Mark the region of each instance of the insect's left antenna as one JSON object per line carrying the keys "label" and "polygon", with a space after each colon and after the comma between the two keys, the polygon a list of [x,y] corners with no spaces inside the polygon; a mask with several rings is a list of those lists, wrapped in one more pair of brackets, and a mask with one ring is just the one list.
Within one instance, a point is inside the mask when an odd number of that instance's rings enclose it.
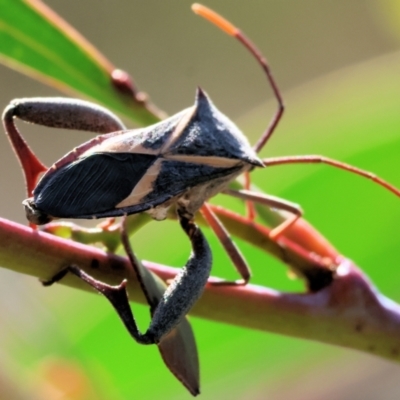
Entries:
{"label": "insect's left antenna", "polygon": [[229,35],[234,37],[240,41],[250,52],[261,66],[265,73],[278,103],[278,108],[267,128],[258,141],[254,146],[254,150],[258,153],[265,145],[273,133],[284,111],[284,106],[281,94],[277,84],[271,72],[268,62],[262,54],[252,42],[235,26],[230,22],[212,10],[200,4],[194,3],[192,7],[193,12],[203,17],[215,25]]}

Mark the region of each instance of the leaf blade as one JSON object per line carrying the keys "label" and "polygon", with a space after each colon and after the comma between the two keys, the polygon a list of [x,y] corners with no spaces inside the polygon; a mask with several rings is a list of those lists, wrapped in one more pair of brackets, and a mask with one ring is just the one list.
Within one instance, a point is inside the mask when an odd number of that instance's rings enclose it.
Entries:
{"label": "leaf blade", "polygon": [[155,107],[148,103],[139,92],[119,89],[113,80],[112,75],[116,68],[95,48],[76,31],[49,8],[37,0],[19,0],[11,3],[6,0],[0,0],[0,62],[19,71],[69,94],[79,95],[92,100],[97,101],[141,125],[156,123],[162,115]]}

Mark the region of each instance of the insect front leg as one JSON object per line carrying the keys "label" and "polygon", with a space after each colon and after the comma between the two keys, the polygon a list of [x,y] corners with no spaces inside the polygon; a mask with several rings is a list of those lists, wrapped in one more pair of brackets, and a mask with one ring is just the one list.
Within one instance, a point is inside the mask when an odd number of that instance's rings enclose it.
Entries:
{"label": "insect front leg", "polygon": [[12,146],[22,167],[25,178],[28,196],[30,197],[40,174],[48,169],[43,165],[30,148],[16,127],[14,120],[16,118],[20,119],[24,121],[49,127],[88,131],[98,133],[108,133],[123,130],[125,127],[118,117],[106,109],[102,107],[89,102],[76,99],[62,98],[25,98],[14,100],[8,105],[3,114],[3,124]]}

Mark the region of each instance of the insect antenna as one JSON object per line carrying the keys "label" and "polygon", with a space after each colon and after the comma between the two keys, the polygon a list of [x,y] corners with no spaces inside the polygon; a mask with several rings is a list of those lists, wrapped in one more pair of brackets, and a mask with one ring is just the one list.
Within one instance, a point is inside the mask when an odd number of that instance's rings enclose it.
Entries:
{"label": "insect antenna", "polygon": [[[258,153],[264,146],[272,135],[283,114],[284,106],[282,96],[275,80],[272,74],[268,63],[266,59],[253,43],[235,26],[230,22],[212,10],[200,4],[192,4],[192,11],[206,19],[231,36],[239,40],[253,56],[262,67],[266,75],[278,103],[278,108],[266,130],[254,146],[254,150]],[[313,155],[305,155],[303,156],[289,156],[272,158],[263,160],[265,166],[300,163],[321,163],[330,165],[336,168],[343,169],[371,180],[390,191],[400,198],[400,190],[394,186],[372,173],[326,157]],[[250,185],[250,179],[247,172],[245,175],[245,189],[249,189]],[[254,219],[254,212],[250,210],[251,219]]]}
{"label": "insect antenna", "polygon": [[258,153],[265,145],[272,135],[282,116],[284,109],[283,99],[277,84],[272,74],[268,63],[266,59],[258,49],[244,33],[230,22],[212,10],[200,4],[194,3],[192,7],[193,12],[203,17],[215,25],[229,35],[234,37],[240,41],[244,46],[253,56],[260,65],[264,71],[278,103],[278,108],[275,113],[268,126],[253,148]]}
{"label": "insect antenna", "polygon": [[381,186],[394,194],[398,197],[400,197],[400,189],[391,184],[373,173],[333,159],[318,155],[304,155],[300,156],[286,156],[271,158],[267,158],[262,160],[265,166],[270,166],[290,164],[324,164],[332,166],[339,169],[345,170],[370,180]]}

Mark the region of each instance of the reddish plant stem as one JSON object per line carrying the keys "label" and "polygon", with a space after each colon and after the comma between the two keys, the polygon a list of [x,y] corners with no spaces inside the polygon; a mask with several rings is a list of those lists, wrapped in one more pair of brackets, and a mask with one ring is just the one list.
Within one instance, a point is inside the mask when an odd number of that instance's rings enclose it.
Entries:
{"label": "reddish plant stem", "polygon": [[[400,362],[400,306],[380,295],[358,268],[349,261],[343,259],[336,272],[334,282],[316,293],[292,294],[280,293],[260,286],[250,285],[243,287],[216,287],[208,285],[203,296],[193,310],[193,314],[210,319],[260,330],[267,331],[339,345],[364,351]],[[118,283],[124,278],[128,278],[128,289],[131,301],[146,302],[134,276],[130,274],[131,269],[127,259],[106,253],[96,248],[56,237],[0,218],[0,264],[6,268],[46,279],[69,263],[78,265],[97,278],[113,284]],[[147,267],[164,280],[173,278],[177,271],[176,269],[145,261]],[[72,276],[66,276],[61,283],[88,290],[84,283]]]}

